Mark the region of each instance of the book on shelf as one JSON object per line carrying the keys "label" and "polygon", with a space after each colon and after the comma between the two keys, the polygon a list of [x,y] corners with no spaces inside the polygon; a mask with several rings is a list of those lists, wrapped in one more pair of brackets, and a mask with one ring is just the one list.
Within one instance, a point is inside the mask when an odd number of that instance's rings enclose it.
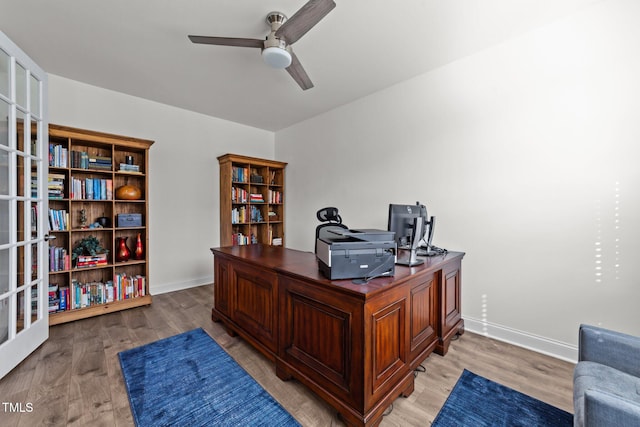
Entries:
{"label": "book on shelf", "polygon": [[145,296],[146,294],[146,277],[139,275],[128,275],[125,273],[115,273],[113,282],[114,294],[114,300],[121,300]]}
{"label": "book on shelf", "polygon": [[259,208],[255,206],[251,206],[251,222],[264,222],[264,220],[261,212]]}
{"label": "book on shelf", "polygon": [[74,200],[79,200],[83,199],[90,200],[113,200],[113,182],[111,179],[91,178],[72,178],[70,192],[70,198]]}
{"label": "book on shelf", "polygon": [[232,169],[232,181],[235,182],[248,183],[249,181],[249,170],[247,167],[243,167],[233,166]]}
{"label": "book on shelf", "polygon": [[59,210],[57,209],[49,209],[49,229],[52,231],[65,231],[70,229],[69,224],[70,224],[69,217],[69,213],[64,209]]}
{"label": "book on shelf", "polygon": [[112,170],[112,161],[111,157],[105,156],[94,155],[90,155],[85,151],[71,150],[70,161],[72,168],[86,169],[107,170],[109,171]]}
{"label": "book on shelf", "polygon": [[245,189],[237,187],[232,187],[232,203],[247,203],[248,197],[248,193]]}
{"label": "book on shelf", "polygon": [[70,162],[71,168],[88,169],[89,160],[89,156],[87,152],[83,151],[72,150],[70,154]]}
{"label": "book on shelf", "polygon": [[60,287],[58,291],[59,297],[59,311],[65,311],[68,309],[69,297],[69,288],[67,287]]}
{"label": "book on shelf", "polygon": [[49,149],[48,162],[49,166],[55,167],[67,168],[68,151],[65,147],[59,144],[49,144]]}
{"label": "book on shelf", "polygon": [[49,271],[52,272],[63,271],[70,270],[71,261],[70,260],[70,256],[66,249],[61,247],[51,246],[49,248]]}
{"label": "book on shelf", "polygon": [[232,245],[237,246],[247,245],[252,244],[257,244],[258,242],[257,236],[255,234],[245,235],[244,234],[239,232],[240,233],[236,233],[232,234]]}
{"label": "book on shelf", "polygon": [[281,246],[283,242],[281,237],[275,236],[274,233],[273,228],[269,225],[268,232],[268,243],[274,246]]}
{"label": "book on shelf", "polygon": [[82,255],[78,256],[76,262],[76,268],[85,268],[92,267],[103,266],[108,264],[107,255],[106,253],[104,254],[97,254],[92,256],[90,255],[86,256]]}
{"label": "book on shelf", "polygon": [[248,221],[247,209],[244,205],[239,207],[233,208],[231,213],[232,218],[231,219],[232,224],[238,224],[247,223]]}
{"label": "book on shelf", "polygon": [[270,189],[268,192],[268,197],[269,203],[275,204],[279,204],[283,202],[282,197],[282,192]]}
{"label": "book on shelf", "polygon": [[47,186],[48,196],[49,199],[64,199],[64,189],[65,175],[57,173],[48,173],[48,182]]}
{"label": "book on shelf", "polygon": [[58,311],[60,306],[59,292],[59,288],[58,284],[50,283],[48,289],[48,312],[50,313]]}
{"label": "book on shelf", "polygon": [[114,280],[102,281],[94,281],[82,283],[76,279],[73,279],[70,287],[59,287],[56,285],[49,287],[49,312],[51,313],[79,309],[97,305],[110,303],[127,299],[146,296],[146,280],[145,276],[137,275],[128,276],[123,273],[118,273],[114,275]]}
{"label": "book on shelf", "polygon": [[112,162],[110,157],[102,156],[89,156],[88,161],[88,169],[111,170],[112,168]]}
{"label": "book on shelf", "polygon": [[262,194],[260,193],[251,193],[249,197],[250,202],[253,203],[264,203],[264,199]]}
{"label": "book on shelf", "polygon": [[120,163],[119,166],[119,171],[127,172],[132,173],[140,173],[140,169],[139,165],[131,165],[124,163]]}

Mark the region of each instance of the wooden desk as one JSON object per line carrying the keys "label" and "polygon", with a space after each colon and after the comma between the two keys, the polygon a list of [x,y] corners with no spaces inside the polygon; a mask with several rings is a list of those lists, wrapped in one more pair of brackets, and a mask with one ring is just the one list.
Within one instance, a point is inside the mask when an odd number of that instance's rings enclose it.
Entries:
{"label": "wooden desk", "polygon": [[452,335],[464,333],[464,325],[461,315],[461,263],[464,253],[454,252],[427,259],[423,265],[411,267],[396,266],[395,276],[375,279],[365,285],[357,285],[348,280],[330,281],[320,274],[314,254],[274,246],[251,245],[211,249],[214,255],[214,306],[211,319],[223,322],[229,334],[241,336],[274,362],[277,376],[284,380],[295,377],[336,409],[347,424],[357,426],[373,426],[380,423],[384,410],[400,395],[407,396],[413,392],[415,368],[433,351],[442,355],[446,354]]}

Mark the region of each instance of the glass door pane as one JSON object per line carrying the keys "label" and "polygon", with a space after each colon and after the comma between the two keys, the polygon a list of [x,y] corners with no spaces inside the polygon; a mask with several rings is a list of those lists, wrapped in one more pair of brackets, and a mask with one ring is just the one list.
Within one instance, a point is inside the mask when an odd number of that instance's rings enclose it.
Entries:
{"label": "glass door pane", "polygon": [[27,56],[0,31],[0,362],[0,379],[5,375],[44,341],[48,335],[47,291],[48,284],[47,263],[43,262],[47,253],[44,222],[41,213],[47,211],[48,204],[42,188],[46,186],[47,163],[44,158],[47,151],[47,123],[44,114],[46,102],[46,74]]}
{"label": "glass door pane", "polygon": [[27,106],[27,73],[24,67],[20,64],[16,62],[16,72],[15,76],[16,86],[16,102],[18,106],[26,108]]}
{"label": "glass door pane", "polygon": [[7,99],[10,97],[9,90],[10,85],[9,83],[10,57],[4,50],[0,49],[0,95],[4,95]]}

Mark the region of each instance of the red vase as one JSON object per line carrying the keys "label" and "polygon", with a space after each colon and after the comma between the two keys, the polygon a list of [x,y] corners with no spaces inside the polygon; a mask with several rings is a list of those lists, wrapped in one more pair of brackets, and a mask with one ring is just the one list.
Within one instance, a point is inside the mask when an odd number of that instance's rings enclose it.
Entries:
{"label": "red vase", "polygon": [[137,236],[136,240],[136,244],[134,252],[134,258],[137,260],[142,260],[145,258],[144,247],[142,242],[141,233],[138,233]]}
{"label": "red vase", "polygon": [[127,237],[117,237],[117,245],[116,243],[117,248],[115,256],[116,261],[122,262],[124,261],[128,261],[131,255],[131,251],[129,249],[126,244]]}

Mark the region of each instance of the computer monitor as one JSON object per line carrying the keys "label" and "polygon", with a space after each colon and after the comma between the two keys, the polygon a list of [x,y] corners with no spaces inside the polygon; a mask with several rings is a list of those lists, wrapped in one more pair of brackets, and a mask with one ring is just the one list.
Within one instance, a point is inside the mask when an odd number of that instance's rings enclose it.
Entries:
{"label": "computer monitor", "polygon": [[394,232],[398,249],[403,249],[410,250],[409,259],[405,260],[399,257],[397,263],[410,266],[422,264],[423,260],[417,260],[417,251],[426,234],[430,230],[428,227],[430,223],[428,219],[426,207],[418,202],[414,205],[394,204],[389,204],[388,226],[388,230]]}
{"label": "computer monitor", "polygon": [[[427,211],[426,207],[418,202],[414,205],[394,204],[389,204],[388,226],[388,230],[394,232],[397,245],[401,249],[409,249],[412,243],[417,239],[417,243],[424,238],[424,234],[428,220]],[[414,237],[416,219],[422,222],[423,226],[421,235]]]}

